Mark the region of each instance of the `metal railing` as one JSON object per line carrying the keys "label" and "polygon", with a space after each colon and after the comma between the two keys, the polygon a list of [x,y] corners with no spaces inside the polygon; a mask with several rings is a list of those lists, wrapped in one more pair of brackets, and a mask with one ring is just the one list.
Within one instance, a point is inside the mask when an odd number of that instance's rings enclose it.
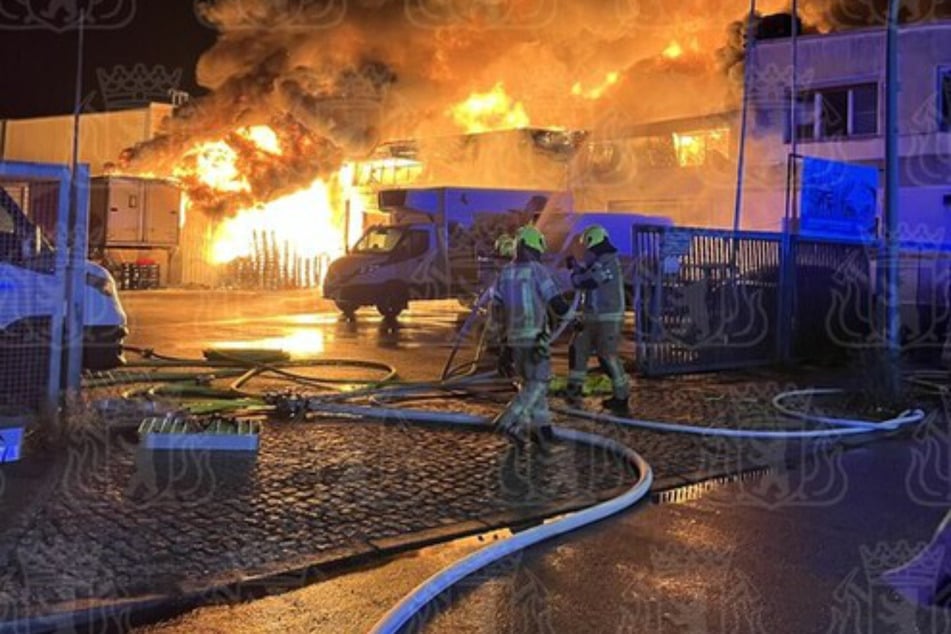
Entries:
{"label": "metal railing", "polygon": [[[79,388],[81,368],[85,267],[88,224],[88,168],[80,165],[75,191],[68,166],[13,162],[0,162],[0,239],[8,243],[0,255],[4,273],[0,281],[1,321],[0,326],[0,408],[57,416],[61,394],[66,390]],[[71,193],[75,194],[74,217],[70,224]]]}
{"label": "metal railing", "polygon": [[735,369],[792,360],[821,359],[840,355],[873,339],[875,317],[873,259],[877,243],[818,239],[764,232],[728,231],[675,227],[637,226],[633,227],[636,365],[643,374],[653,375]]}

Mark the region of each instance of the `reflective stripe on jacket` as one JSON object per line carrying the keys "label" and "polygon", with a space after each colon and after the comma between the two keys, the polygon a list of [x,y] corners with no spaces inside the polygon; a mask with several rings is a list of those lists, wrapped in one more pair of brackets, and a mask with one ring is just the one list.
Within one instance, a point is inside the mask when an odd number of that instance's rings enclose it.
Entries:
{"label": "reflective stripe on jacket", "polygon": [[515,261],[504,266],[500,273],[493,290],[493,301],[500,306],[502,315],[500,315],[505,333],[505,341],[512,346],[522,346],[535,345],[539,334],[547,330],[547,314],[549,302],[561,294],[549,270],[537,261]]}
{"label": "reflective stripe on jacket", "polygon": [[571,275],[573,285],[584,292],[583,311],[584,319],[596,321],[622,321],[625,309],[625,296],[622,271],[617,251],[613,248],[599,254],[589,250],[585,252],[583,265],[575,270]]}

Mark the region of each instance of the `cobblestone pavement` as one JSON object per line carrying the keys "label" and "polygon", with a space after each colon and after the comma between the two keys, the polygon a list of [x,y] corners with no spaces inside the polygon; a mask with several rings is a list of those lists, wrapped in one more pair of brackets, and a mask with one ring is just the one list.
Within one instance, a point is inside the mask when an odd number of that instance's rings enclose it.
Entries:
{"label": "cobblestone pavement", "polygon": [[32,510],[22,513],[4,537],[0,599],[5,620],[54,608],[56,604],[91,598],[110,598],[180,591],[306,563],[307,559],[369,551],[393,537],[516,511],[532,511],[560,501],[584,505],[635,477],[610,457],[570,445],[557,445],[549,456],[531,452],[516,455],[505,441],[489,433],[361,423],[319,422],[267,425],[258,460],[232,456],[140,452],[130,438],[89,433],[78,435],[56,471],[57,484],[32,501]]}
{"label": "cobblestone pavement", "polygon": [[[386,550],[407,537],[483,529],[594,502],[631,483],[637,475],[603,452],[572,445],[557,445],[548,457],[535,452],[516,456],[505,441],[489,433],[438,428],[322,419],[309,423],[268,422],[257,458],[203,454],[148,453],[138,450],[135,433],[105,433],[101,421],[92,420],[60,449],[27,448],[30,459],[0,470],[0,621],[59,610],[91,601],[174,594],[271,572]],[[751,372],[637,381],[631,408],[639,418],[696,424],[772,428],[791,424],[776,418],[769,402],[776,391],[827,382],[814,373]],[[558,417],[558,423],[609,435],[641,453],[653,467],[658,482],[670,486],[783,462],[812,460],[835,477],[838,445],[814,455],[814,444],[776,442],[724,442],[621,428]],[[336,320],[326,327],[328,355],[403,361],[407,378],[433,377],[441,367],[454,322],[438,314],[421,326],[403,327],[395,343],[362,321],[355,335]],[[222,322],[193,322],[194,338],[182,336],[176,323],[142,340],[182,342],[175,354],[194,355],[203,333],[216,332]],[[446,398],[408,406],[493,415],[500,405]],[[232,324],[234,337],[271,336],[271,320],[262,325]],[[271,387],[268,379],[257,379],[246,386],[253,391]],[[818,477],[815,482],[835,482],[834,477]],[[149,321],[137,325],[146,335]],[[594,397],[587,408],[598,408]]]}

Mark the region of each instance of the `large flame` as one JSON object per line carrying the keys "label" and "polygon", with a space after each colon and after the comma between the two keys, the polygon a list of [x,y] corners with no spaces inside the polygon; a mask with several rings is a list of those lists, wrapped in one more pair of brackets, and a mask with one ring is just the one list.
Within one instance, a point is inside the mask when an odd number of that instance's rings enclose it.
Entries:
{"label": "large flame", "polygon": [[[226,264],[239,258],[266,259],[279,258],[290,266],[299,261],[338,257],[345,251],[344,230],[339,211],[334,209],[331,187],[335,183],[316,178],[306,188],[238,210],[217,225],[205,257],[212,264]],[[215,140],[198,144],[187,152],[174,170],[177,177],[195,179],[213,192],[250,192],[250,186],[242,168],[240,151],[225,140]],[[269,126],[252,126],[236,129],[234,134],[244,140],[249,141],[260,151],[277,156],[284,155],[277,133]]]}
{"label": "large flame", "polygon": [[241,211],[221,224],[216,232],[210,254],[210,260],[216,264],[226,263],[241,257],[251,257],[257,249],[276,248],[283,256],[292,260],[296,258],[312,259],[326,255],[333,259],[344,252],[343,228],[335,221],[328,184],[318,178],[305,190]]}
{"label": "large flame", "polygon": [[457,125],[464,129],[467,134],[479,133],[497,130],[524,128],[530,126],[530,119],[523,104],[509,96],[506,92],[503,84],[499,81],[490,91],[483,93],[473,93],[464,101],[450,107],[448,113]]}
{"label": "large flame", "polygon": [[185,154],[182,162],[175,167],[173,175],[178,178],[183,178],[190,175],[195,175],[202,184],[216,191],[229,192],[246,191],[250,188],[247,180],[243,177],[238,168],[238,156],[236,151],[224,141],[213,141],[200,144]]}

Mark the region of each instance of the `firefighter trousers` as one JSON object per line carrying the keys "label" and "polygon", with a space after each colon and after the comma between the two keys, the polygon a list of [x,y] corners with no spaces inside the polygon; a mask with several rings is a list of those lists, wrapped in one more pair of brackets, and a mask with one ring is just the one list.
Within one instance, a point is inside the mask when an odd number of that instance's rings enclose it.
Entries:
{"label": "firefighter trousers", "polygon": [[551,368],[549,347],[543,343],[532,347],[513,346],[512,350],[514,367],[519,383],[518,393],[496,420],[497,425],[506,429],[521,429],[527,426],[540,427],[552,424],[547,399]]}
{"label": "firefighter trousers", "polygon": [[586,378],[588,360],[592,354],[596,354],[602,369],[611,380],[613,397],[618,399],[627,400],[630,394],[630,382],[621,362],[618,352],[621,333],[621,321],[598,321],[586,320],[579,331],[575,333],[569,348],[569,368],[567,389],[569,395],[580,396],[582,387]]}

